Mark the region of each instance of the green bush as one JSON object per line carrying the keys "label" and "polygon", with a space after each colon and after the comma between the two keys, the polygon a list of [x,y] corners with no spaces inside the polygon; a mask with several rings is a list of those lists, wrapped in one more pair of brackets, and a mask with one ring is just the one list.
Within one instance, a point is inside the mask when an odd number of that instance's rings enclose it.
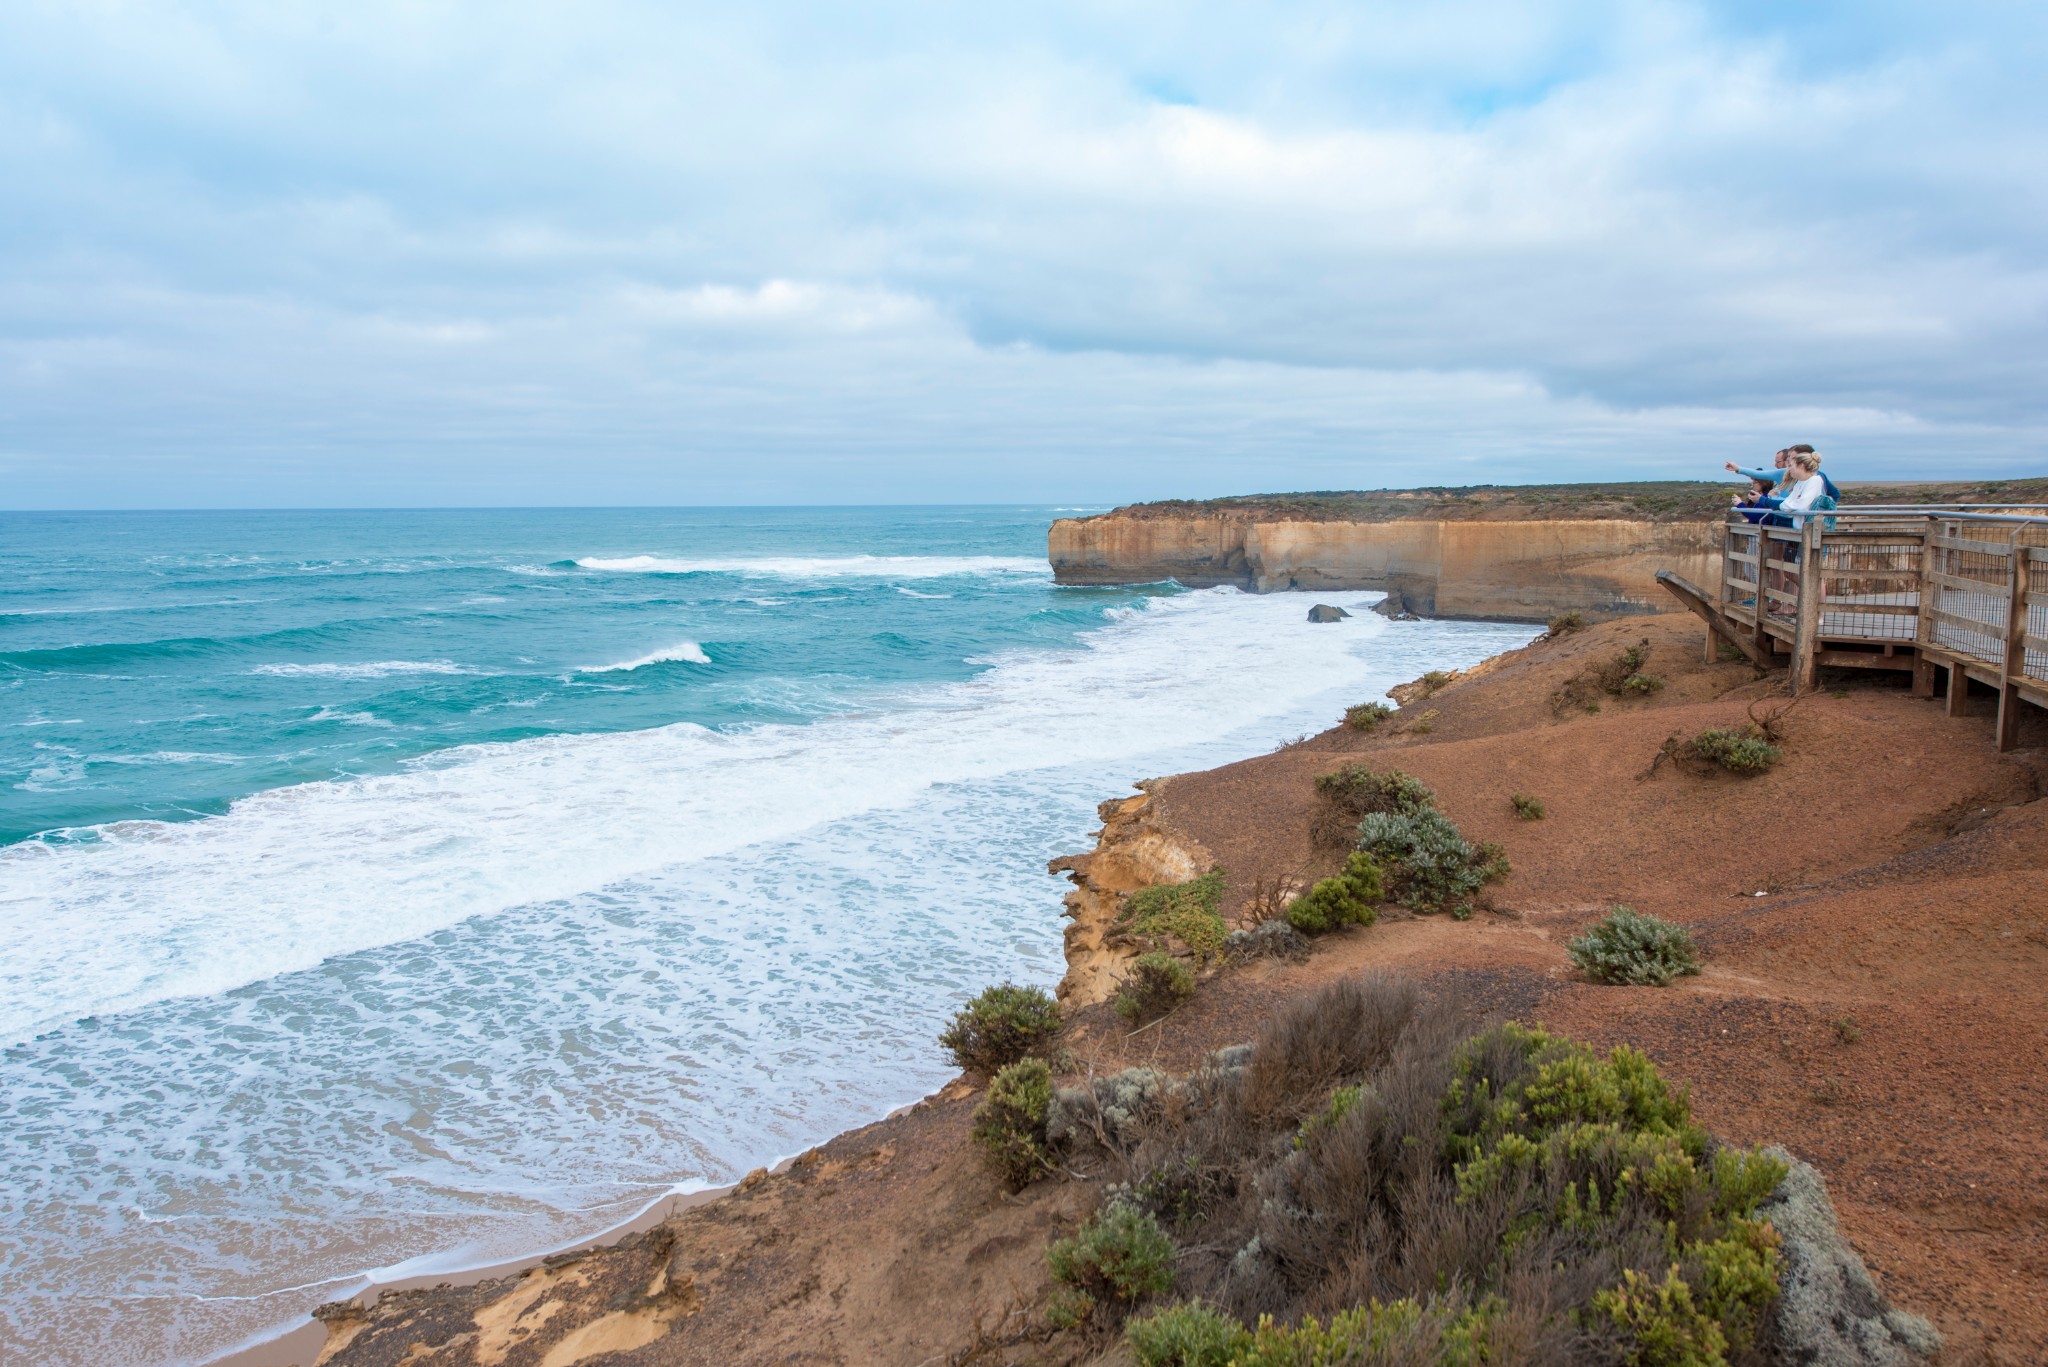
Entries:
{"label": "green bush", "polygon": [[1047,1116],[1054,1094],[1050,1068],[1038,1058],[1026,1058],[1001,1069],[993,1078],[986,1097],[974,1114],[971,1136],[983,1149],[991,1165],[1013,1190],[1020,1190],[1034,1178],[1054,1168],[1053,1150],[1046,1131]]}
{"label": "green bush", "polygon": [[1115,1008],[1119,1016],[1134,1025],[1163,1015],[1194,994],[1196,977],[1188,965],[1171,955],[1158,950],[1138,956],[1120,982],[1115,999]]}
{"label": "green bush", "polygon": [[1369,702],[1348,708],[1344,715],[1344,724],[1351,729],[1361,731],[1371,731],[1393,714],[1393,709],[1384,703]]}
{"label": "green bush", "polygon": [[1570,941],[1567,950],[1573,962],[1594,981],[1613,984],[1662,986],[1681,976],[1697,975],[1702,968],[1690,934],[1684,928],[1652,915],[1641,914],[1626,906],[1616,906],[1588,932]]}
{"label": "green bush", "polygon": [[1464,840],[1455,826],[1434,807],[1417,812],[1371,814],[1358,824],[1358,847],[1394,872],[1394,890],[1404,903],[1421,911],[1449,911],[1460,919],[1470,918],[1473,898],[1486,883],[1505,876],[1510,869],[1503,851],[1490,843],[1476,846]]}
{"label": "green bush", "polygon": [[1252,1346],[1252,1334],[1236,1320],[1201,1300],[1178,1304],[1128,1322],[1125,1336],[1140,1367],[1233,1367]]}
{"label": "green bush", "polygon": [[1756,726],[1746,726],[1738,730],[1710,729],[1700,731],[1688,744],[1693,754],[1730,772],[1743,775],[1754,775],[1770,769],[1782,759],[1782,750],[1770,742]]}
{"label": "green bush", "polygon": [[1585,625],[1585,620],[1582,612],[1574,610],[1563,613],[1551,618],[1546,625],[1547,634],[1554,638],[1570,634],[1582,629]]}
{"label": "green bush", "polygon": [[1661,690],[1664,685],[1663,680],[1637,671],[1623,679],[1620,686],[1623,692],[1639,695],[1648,695]]}
{"label": "green bush", "polygon": [[1517,816],[1524,821],[1542,820],[1548,813],[1542,800],[1530,795],[1517,793],[1510,796],[1510,802]]}
{"label": "green bush", "polygon": [[1380,884],[1380,867],[1369,854],[1353,849],[1342,871],[1322,880],[1287,905],[1287,924],[1307,935],[1317,935],[1340,926],[1368,926],[1379,919],[1379,903],[1384,894]]}
{"label": "green bush", "polygon": [[1219,868],[1186,883],[1154,886],[1134,892],[1127,898],[1118,923],[1133,934],[1154,937],[1170,935],[1178,939],[1194,953],[1199,963],[1219,955],[1229,932],[1219,910],[1226,876]]}
{"label": "green bush", "polygon": [[1098,1303],[1132,1304],[1146,1296],[1170,1291],[1174,1278],[1174,1245],[1153,1216],[1127,1203],[1113,1202],[1087,1221],[1075,1235],[1056,1241],[1047,1252],[1049,1267],[1055,1281],[1090,1296]]}
{"label": "green bush", "polygon": [[985,990],[956,1014],[938,1039],[963,1069],[988,1076],[1037,1049],[1061,1028],[1060,1008],[1054,998],[1042,989],[1005,983]]}
{"label": "green bush", "polygon": [[1418,811],[1434,806],[1434,793],[1420,781],[1398,770],[1376,771],[1366,764],[1354,762],[1317,777],[1314,784],[1324,806],[1311,825],[1311,839],[1321,847],[1347,847],[1355,845],[1358,821],[1373,813]]}

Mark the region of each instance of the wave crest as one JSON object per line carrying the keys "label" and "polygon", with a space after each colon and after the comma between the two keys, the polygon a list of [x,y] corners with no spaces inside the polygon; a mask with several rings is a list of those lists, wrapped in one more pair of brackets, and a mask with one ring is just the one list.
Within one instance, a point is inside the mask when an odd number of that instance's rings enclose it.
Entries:
{"label": "wave crest", "polygon": [[578,667],[577,673],[603,673],[629,671],[656,664],[675,662],[709,665],[713,662],[700,644],[694,641],[684,641],[632,660],[604,665]]}
{"label": "wave crest", "polygon": [[745,577],[825,578],[850,577],[885,578],[935,578],[968,575],[1051,575],[1046,561],[1028,557],[1000,556],[912,556],[864,555],[840,557],[772,557],[737,559],[693,559],[644,555],[625,557],[580,557],[572,563],[581,568],[606,572],[685,575],[721,573]]}

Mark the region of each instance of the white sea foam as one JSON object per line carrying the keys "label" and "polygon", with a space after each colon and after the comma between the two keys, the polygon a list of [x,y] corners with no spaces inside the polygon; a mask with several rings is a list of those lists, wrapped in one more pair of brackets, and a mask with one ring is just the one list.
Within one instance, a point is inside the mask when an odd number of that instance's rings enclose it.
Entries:
{"label": "white sea foam", "polygon": [[387,660],[355,663],[324,662],[318,663],[275,663],[256,666],[247,672],[253,674],[286,677],[319,677],[349,679],[372,679],[405,674],[449,675],[471,673],[469,667],[447,660],[425,661]]}
{"label": "white sea foam", "polygon": [[604,673],[630,671],[661,663],[680,662],[709,665],[712,661],[700,644],[694,641],[684,641],[627,661],[606,665],[578,667],[577,673]]}
{"label": "white sea foam", "polygon": [[914,598],[932,600],[951,599],[954,595],[947,593],[930,593],[899,586],[896,590],[898,594]]}
{"label": "white sea foam", "polygon": [[720,734],[692,724],[619,734],[563,735],[445,750],[391,774],[301,785],[245,797],[222,816],[175,824],[125,822],[87,843],[14,845],[0,852],[0,1041],[58,1022],[176,996],[213,993],[358,949],[421,935],[481,913],[570,895],[864,811],[904,804],[934,784],[1056,765],[1084,755],[1111,761],[1235,731],[1364,673],[1353,652],[1385,627],[1364,617],[1340,631],[1304,624],[1297,600],[1220,590],[1163,599],[1088,635],[1084,649],[1017,654],[965,683],[905,693],[891,711]]}
{"label": "white sea foam", "polygon": [[827,578],[850,577],[885,578],[934,578],[964,575],[1020,575],[1044,578],[1051,574],[1043,558],[1000,556],[915,556],[767,557],[736,559],[694,559],[645,555],[619,558],[585,557],[574,562],[585,569],[622,573],[680,574],[719,573],[750,577]]}

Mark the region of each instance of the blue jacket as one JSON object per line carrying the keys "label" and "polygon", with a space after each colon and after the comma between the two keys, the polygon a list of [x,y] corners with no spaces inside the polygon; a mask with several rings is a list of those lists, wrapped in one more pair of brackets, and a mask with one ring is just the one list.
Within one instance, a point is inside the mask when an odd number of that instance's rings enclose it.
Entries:
{"label": "blue jacket", "polygon": [[[1783,479],[1785,471],[1773,469],[1739,469],[1737,473],[1748,479],[1767,481],[1775,485]],[[1829,477],[1823,472],[1821,476],[1828,497],[1835,499],[1838,507],[1841,499],[1840,492]]]}

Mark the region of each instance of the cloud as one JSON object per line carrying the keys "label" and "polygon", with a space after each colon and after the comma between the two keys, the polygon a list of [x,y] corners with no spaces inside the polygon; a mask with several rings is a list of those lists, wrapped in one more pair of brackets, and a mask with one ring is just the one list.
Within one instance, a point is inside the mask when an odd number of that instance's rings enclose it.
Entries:
{"label": "cloud", "polygon": [[2048,122],[2032,75],[2048,52],[2042,17],[2022,6],[1764,6],[1279,3],[1258,11],[1131,2],[992,13],[929,6],[725,8],[367,3],[325,13],[247,3],[140,9],[24,3],[0,20],[0,502],[47,504],[1106,498],[1424,479],[1692,474],[1791,439],[1815,440],[1844,468],[1888,475],[2037,471],[2045,418],[2037,377],[2048,334]]}

